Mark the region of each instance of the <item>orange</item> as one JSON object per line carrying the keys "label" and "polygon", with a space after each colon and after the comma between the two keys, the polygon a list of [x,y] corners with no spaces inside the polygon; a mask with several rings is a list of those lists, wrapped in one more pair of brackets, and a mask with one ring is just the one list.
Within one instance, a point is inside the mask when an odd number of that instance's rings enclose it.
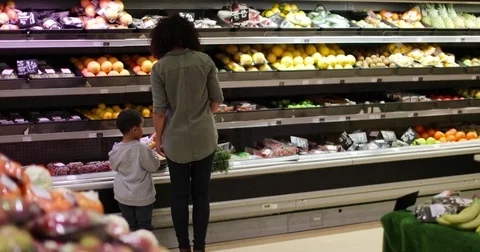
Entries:
{"label": "orange", "polygon": [[433,137],[435,135],[436,131],[433,129],[429,129],[428,132],[429,137]]}
{"label": "orange", "polygon": [[434,135],[434,137],[437,141],[438,140],[443,137],[445,136],[443,132],[439,131],[436,131]]}
{"label": "orange", "polygon": [[415,128],[415,130],[417,133],[422,134],[424,131],[424,129],[422,125],[417,125]]}
{"label": "orange", "polygon": [[458,142],[468,141],[466,140],[468,139],[463,138],[461,139],[459,139]]}
{"label": "orange", "polygon": [[442,138],[438,139],[441,143],[446,143],[447,141],[446,137],[440,137]]}
{"label": "orange", "polygon": [[455,135],[458,131],[456,129],[452,128],[453,129],[448,130],[454,133]]}
{"label": "orange", "polygon": [[455,136],[453,135],[447,135],[446,138],[447,142],[452,142],[456,141]]}
{"label": "orange", "polygon": [[465,133],[461,131],[460,131],[456,133],[455,136],[456,141],[460,141],[460,140],[465,138]]}
{"label": "orange", "polygon": [[421,134],[421,137],[425,139],[429,138],[429,134],[425,132]]}
{"label": "orange", "polygon": [[466,139],[469,140],[475,139],[475,136],[473,132],[468,132],[466,135]]}

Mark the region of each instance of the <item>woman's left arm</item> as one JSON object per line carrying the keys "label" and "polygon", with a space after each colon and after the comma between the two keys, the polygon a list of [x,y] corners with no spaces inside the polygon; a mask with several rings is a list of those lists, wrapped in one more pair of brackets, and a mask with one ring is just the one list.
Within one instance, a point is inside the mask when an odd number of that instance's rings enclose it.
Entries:
{"label": "woman's left arm", "polygon": [[224,99],[222,90],[219,83],[217,72],[217,70],[214,62],[210,58],[209,70],[207,78],[207,84],[208,94],[210,101],[210,106],[213,113],[218,112],[218,108],[221,103],[222,103]]}
{"label": "woman's left arm", "polygon": [[153,119],[156,136],[156,148],[158,153],[164,156],[162,148],[162,144],[163,134],[166,122],[166,112],[168,104],[165,87],[165,84],[160,75],[157,68],[156,70],[155,67],[151,74],[151,87],[153,102]]}

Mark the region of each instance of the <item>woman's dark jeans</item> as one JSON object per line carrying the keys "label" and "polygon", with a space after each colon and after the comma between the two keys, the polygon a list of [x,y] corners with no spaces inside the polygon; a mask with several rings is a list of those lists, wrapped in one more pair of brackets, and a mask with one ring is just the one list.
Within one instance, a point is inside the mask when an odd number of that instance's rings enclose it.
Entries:
{"label": "woman's dark jeans", "polygon": [[172,161],[167,158],[172,188],[172,194],[171,213],[176,234],[179,244],[179,249],[188,249],[191,247],[188,229],[189,223],[189,212],[188,208],[190,196],[192,196],[193,209],[194,249],[202,251],[205,247],[205,242],[210,213],[209,198],[209,192],[208,190],[215,153],[204,159],[186,164],[179,164]]}

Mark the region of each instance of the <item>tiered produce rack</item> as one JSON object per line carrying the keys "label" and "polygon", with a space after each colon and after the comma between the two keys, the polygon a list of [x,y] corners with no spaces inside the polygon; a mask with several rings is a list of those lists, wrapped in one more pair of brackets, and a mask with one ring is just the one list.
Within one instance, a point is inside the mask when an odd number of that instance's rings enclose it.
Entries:
{"label": "tiered produce rack", "polygon": [[[478,190],[480,174],[472,156],[480,152],[480,140],[462,142],[312,155],[299,155],[277,158],[253,160],[231,160],[229,173],[213,174],[211,183],[212,223],[208,238],[210,242],[284,233],[372,220],[376,220],[385,212],[393,209],[393,200],[404,194],[419,190],[422,196],[431,195],[441,190]],[[445,129],[479,122],[480,100],[472,97],[464,99],[405,102],[376,102],[342,106],[325,106],[305,109],[297,108],[272,109],[215,114],[221,142],[230,142],[239,150],[265,138],[288,136],[339,135],[343,132],[381,130],[386,129],[395,131],[398,137],[410,127],[425,125]],[[240,72],[225,71],[217,73],[227,101],[327,94],[341,95],[383,93],[398,91],[445,90],[479,88],[480,68],[461,65],[457,67],[386,68],[297,71]],[[480,29],[439,29],[435,28],[415,29],[366,29],[358,27],[351,29],[303,29],[232,28],[199,29],[201,40],[207,51],[214,51],[224,45],[285,44],[340,44],[348,48],[359,46],[380,47],[387,44],[437,44],[460,51],[475,52],[480,41]],[[80,121],[0,125],[0,151],[13,159],[28,163],[48,164],[54,162],[62,162],[106,160],[108,152],[121,135],[115,128],[114,120],[84,120]],[[81,76],[73,79],[38,80],[28,79],[0,80],[0,112],[62,108],[74,109],[95,106],[99,104],[151,103],[149,76],[86,78]],[[85,55],[148,53],[149,31],[134,29],[106,33],[81,31],[75,33],[30,31],[0,32],[0,54],[13,58],[62,57]],[[111,190],[115,172],[105,172],[54,177],[55,186],[81,190],[98,190],[107,212],[119,212]],[[154,174],[157,194],[154,224],[161,244],[176,245],[169,215],[170,188],[168,172]],[[144,11],[186,8],[201,13],[203,9],[219,9],[224,3],[205,1],[125,1],[126,9]],[[409,9],[412,4],[401,1],[374,3],[325,1],[326,8],[342,11],[369,9],[377,11],[390,7],[399,11]],[[44,4],[26,0],[17,2],[17,8],[57,9],[77,5],[77,1],[50,1]],[[455,2],[460,10],[480,13],[480,5]],[[268,9],[274,1],[248,3],[260,10]],[[299,8],[312,9],[318,4],[313,1],[298,1]],[[145,134],[153,133],[152,118],[145,118]]]}

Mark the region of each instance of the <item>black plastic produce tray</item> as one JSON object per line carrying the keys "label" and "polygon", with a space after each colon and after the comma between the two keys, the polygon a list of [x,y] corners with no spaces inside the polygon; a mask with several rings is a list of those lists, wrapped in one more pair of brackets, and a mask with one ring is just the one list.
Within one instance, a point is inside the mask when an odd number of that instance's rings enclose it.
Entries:
{"label": "black plastic produce tray", "polygon": [[361,113],[364,108],[363,104],[358,104],[356,105],[337,105],[325,106],[325,115],[342,115],[357,114]]}
{"label": "black plastic produce tray", "polygon": [[30,123],[18,124],[0,124],[0,134],[1,136],[16,135],[24,135],[25,131],[31,126],[34,124],[32,123],[28,122]]}
{"label": "black plastic produce tray", "polygon": [[469,107],[471,103],[470,100],[471,99],[466,99],[462,100],[458,100],[440,101],[435,101],[436,108],[441,109],[447,109],[464,108]]}
{"label": "black plastic produce tray", "polygon": [[57,121],[51,122],[33,123],[30,128],[29,133],[32,134],[55,133],[62,132],[67,132],[84,131],[87,127],[88,120],[87,119],[83,119],[79,121]]}
{"label": "black plastic produce tray", "polygon": [[397,70],[397,74],[400,75],[428,75],[432,73],[433,69],[433,67],[399,67]]}
{"label": "black plastic produce tray", "polygon": [[433,67],[432,72],[434,74],[461,74],[466,73],[466,66],[459,65],[461,66],[457,67]]}
{"label": "black plastic produce tray", "polygon": [[362,76],[388,76],[395,75],[397,70],[397,67],[392,68],[388,67],[382,68],[364,68],[360,67],[358,71],[359,75]]}
{"label": "black plastic produce tray", "polygon": [[319,77],[326,78],[330,78],[349,77],[353,77],[357,75],[358,75],[360,70],[358,68],[354,67],[353,69],[337,69],[323,70],[319,70],[316,76]]}
{"label": "black plastic produce tray", "polygon": [[0,80],[0,90],[5,90],[24,89],[29,88],[25,79],[21,78],[22,79],[10,79]]}

